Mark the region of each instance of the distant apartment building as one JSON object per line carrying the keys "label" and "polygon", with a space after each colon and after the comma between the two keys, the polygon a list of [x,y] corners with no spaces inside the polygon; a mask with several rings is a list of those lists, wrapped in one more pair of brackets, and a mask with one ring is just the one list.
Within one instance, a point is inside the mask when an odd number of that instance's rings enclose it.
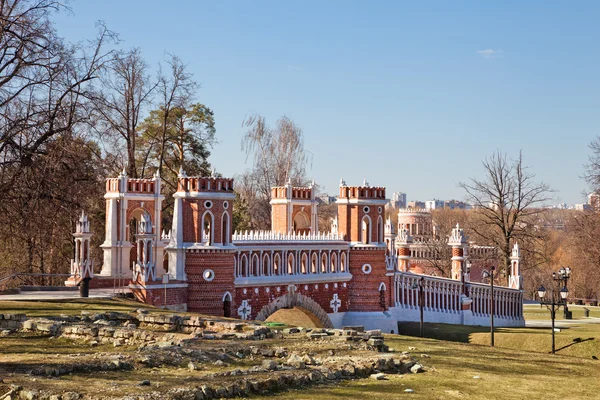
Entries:
{"label": "distant apartment building", "polygon": [[396,209],[405,208],[407,207],[407,198],[406,193],[400,192],[395,192],[397,193],[393,193],[392,197],[393,198],[388,201],[388,207],[391,207]]}
{"label": "distant apartment building", "polygon": [[595,207],[590,204],[586,203],[581,203],[579,204],[575,204],[575,210],[581,211],[596,210],[597,210]]}
{"label": "distant apartment building", "polygon": [[425,209],[430,210],[439,209],[444,208],[444,202],[443,200],[433,199],[434,200],[425,201]]}
{"label": "distant apartment building", "polygon": [[589,209],[595,211],[600,211],[600,194],[597,192],[593,192],[588,195],[588,201]]}
{"label": "distant apartment building", "polygon": [[456,200],[449,200],[444,202],[444,208],[453,210],[456,209],[460,209],[464,210],[469,209],[472,207],[470,205],[464,202]]}
{"label": "distant apartment building", "polygon": [[425,202],[421,201],[409,201],[407,204],[407,208],[420,209],[425,209]]}
{"label": "distant apartment building", "polygon": [[325,204],[327,205],[335,203],[338,197],[326,195],[319,195],[321,196],[317,196],[317,201],[321,204]]}

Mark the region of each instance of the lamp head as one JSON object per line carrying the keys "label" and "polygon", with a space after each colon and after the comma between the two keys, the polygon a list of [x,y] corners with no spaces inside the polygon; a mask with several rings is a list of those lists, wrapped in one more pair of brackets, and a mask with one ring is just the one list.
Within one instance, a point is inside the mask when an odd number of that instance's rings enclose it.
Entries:
{"label": "lamp head", "polygon": [[563,287],[560,291],[560,296],[562,300],[566,300],[568,296],[569,292],[567,288],[565,287]]}
{"label": "lamp head", "polygon": [[538,288],[538,296],[540,299],[544,299],[546,292],[546,290],[543,285]]}

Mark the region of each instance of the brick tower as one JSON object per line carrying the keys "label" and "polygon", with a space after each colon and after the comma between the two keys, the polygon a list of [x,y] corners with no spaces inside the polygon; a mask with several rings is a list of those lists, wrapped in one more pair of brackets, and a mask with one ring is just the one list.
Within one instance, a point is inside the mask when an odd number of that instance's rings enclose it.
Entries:
{"label": "brick tower", "polygon": [[[101,247],[104,252],[104,262],[100,274],[96,275],[97,278],[110,278],[131,279],[133,262],[136,258],[137,251],[133,245],[139,224],[143,217],[148,218],[152,225],[153,229],[149,234],[154,242],[153,255],[154,260],[163,260],[164,243],[161,239],[161,210],[164,197],[161,193],[161,178],[157,172],[151,179],[130,179],[124,169],[117,178],[108,178],[106,184],[106,213],[105,240]],[[162,275],[164,271],[161,261],[157,265],[157,275]]]}
{"label": "brick tower", "polygon": [[272,188],[272,195],[270,203],[272,207],[272,231],[283,234],[294,233],[318,233],[317,204],[314,187],[314,180],[309,187],[292,187],[291,183],[289,180],[285,186]]}
{"label": "brick tower", "polygon": [[465,249],[467,245],[467,239],[463,231],[458,224],[453,228],[447,244],[452,247],[452,258],[451,279],[462,281],[466,274],[465,255]]}
{"label": "brick tower", "polygon": [[350,259],[349,268],[353,278],[350,283],[349,298],[349,311],[365,311],[369,312],[384,311],[389,307],[391,300],[389,287],[391,280],[386,275],[386,247],[384,232],[384,209],[387,202],[385,196],[385,187],[372,187],[365,181],[362,186],[347,186],[343,179],[340,183],[340,190],[337,202],[338,206],[338,230],[350,244]]}
{"label": "brick tower", "polygon": [[520,266],[521,256],[519,247],[517,243],[515,243],[511,253],[510,262],[511,260],[511,267],[509,279],[509,287],[514,289],[523,290],[523,279],[521,273]]}
{"label": "brick tower", "polygon": [[232,179],[212,177],[189,177],[180,169],[177,192],[173,195],[175,199],[171,240],[167,250],[169,257],[169,266],[168,271],[170,279],[178,281],[188,281],[187,306],[190,311],[215,314],[215,310],[223,310],[223,315],[227,316],[231,315],[232,294],[234,293],[234,248],[231,244],[232,234],[232,210],[235,197]]}

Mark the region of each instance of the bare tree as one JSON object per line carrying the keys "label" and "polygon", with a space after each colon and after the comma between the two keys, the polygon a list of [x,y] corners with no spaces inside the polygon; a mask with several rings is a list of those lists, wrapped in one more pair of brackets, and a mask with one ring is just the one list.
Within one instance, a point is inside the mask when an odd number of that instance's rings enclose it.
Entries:
{"label": "bare tree", "polygon": [[588,163],[584,165],[585,172],[583,176],[588,183],[591,187],[593,191],[600,191],[600,136],[598,136],[588,144],[588,148],[592,151],[588,158]]}
{"label": "bare tree", "polygon": [[148,74],[149,67],[142,57],[140,49],[135,48],[128,51],[115,53],[108,67],[101,76],[101,85],[95,97],[93,110],[95,115],[93,126],[103,139],[119,138],[115,143],[119,145],[124,142],[126,146],[127,173],[131,177],[138,178],[138,172],[136,160],[137,142],[140,134],[139,127],[145,106],[149,104],[151,95],[158,83],[152,82]]}
{"label": "bare tree", "polygon": [[471,225],[471,229],[480,237],[498,248],[502,263],[501,268],[506,275],[508,281],[510,269],[510,256],[513,243],[527,238],[532,239],[536,237],[536,228],[532,223],[533,217],[544,211],[541,207],[550,200],[549,196],[551,189],[547,184],[535,182],[534,176],[523,163],[523,157],[521,152],[516,160],[509,160],[506,155],[498,151],[482,162],[486,176],[483,180],[471,179],[469,183],[459,184],[466,192],[468,201],[475,205],[478,210],[479,220]]}
{"label": "bare tree", "polygon": [[[57,36],[49,17],[54,12],[63,8],[60,2],[48,0],[2,0],[0,4],[0,167],[28,165],[36,155],[44,153],[47,142],[56,136],[70,132],[77,123],[87,118],[86,110],[82,105],[92,92],[90,83],[104,66],[111,52],[103,53],[103,45],[113,34],[101,25],[97,39],[88,46],[69,44]],[[9,185],[14,183],[5,173],[0,181]]]}
{"label": "bare tree", "polygon": [[271,129],[263,116],[253,115],[245,120],[243,124],[248,130],[242,141],[242,150],[246,152],[247,157],[253,157],[253,168],[243,176],[238,178],[237,187],[248,208],[253,214],[252,228],[257,229],[268,229],[270,225],[270,210],[269,201],[271,188],[275,186],[283,186],[289,181],[295,186],[308,185],[307,170],[310,160],[310,155],[304,148],[302,131],[293,121],[284,116],[278,120],[275,129]]}
{"label": "bare tree", "polygon": [[[166,62],[169,70],[169,74],[164,74],[161,67],[158,79],[158,89],[160,100],[158,107],[161,111],[162,116],[159,154],[158,161],[158,169],[162,170],[164,159],[164,155],[169,142],[169,125],[172,110],[175,108],[181,111],[190,108],[190,104],[198,85],[192,78],[192,75],[186,71],[186,67],[178,57],[170,54],[170,58]],[[181,160],[183,161],[184,156],[182,146],[180,146]],[[182,115],[184,120],[186,115]],[[180,139],[179,143],[183,142]],[[186,114],[181,112],[179,114]]]}

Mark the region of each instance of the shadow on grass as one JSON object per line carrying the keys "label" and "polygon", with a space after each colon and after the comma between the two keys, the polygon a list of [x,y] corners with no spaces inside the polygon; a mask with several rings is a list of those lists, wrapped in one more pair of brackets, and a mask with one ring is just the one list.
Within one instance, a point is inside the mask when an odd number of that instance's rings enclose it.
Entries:
{"label": "shadow on grass", "polygon": [[[469,343],[471,333],[478,333],[489,332],[489,328],[480,326],[471,326],[429,323],[424,323],[424,337],[426,338],[442,340],[465,343]],[[420,337],[420,324],[415,322],[406,322],[402,323],[398,322],[398,333],[402,335]]]}
{"label": "shadow on grass", "polygon": [[556,348],[556,352],[565,349],[574,345],[577,344],[593,340],[595,339],[592,336],[591,338],[585,339],[575,338],[572,343],[569,344],[564,346],[557,349]]}

